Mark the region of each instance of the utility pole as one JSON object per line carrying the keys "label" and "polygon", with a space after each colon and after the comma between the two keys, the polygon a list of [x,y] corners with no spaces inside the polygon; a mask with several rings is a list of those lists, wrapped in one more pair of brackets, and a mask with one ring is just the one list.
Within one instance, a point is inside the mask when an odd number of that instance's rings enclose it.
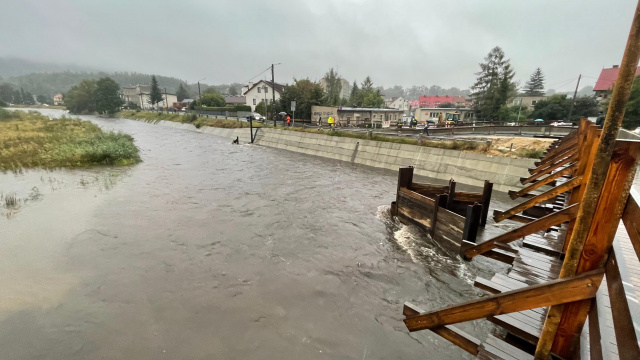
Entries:
{"label": "utility pole", "polygon": [[164,100],[165,104],[165,111],[168,112],[168,100],[166,86],[164,89],[165,96]]}
{"label": "utility pole", "polygon": [[272,115],[274,123],[274,129],[276,126],[275,105],[275,86],[274,69],[274,65],[273,62],[271,66],[272,80],[272,104],[274,104],[274,111],[272,111]]}
{"label": "utility pole", "polygon": [[518,124],[517,125],[519,126],[519,120],[521,112],[522,104],[522,97],[519,102],[519,109],[518,113],[517,122]]}
{"label": "utility pole", "polygon": [[200,87],[200,83],[198,80],[198,94],[199,92],[198,100],[200,99],[201,95]]}
{"label": "utility pole", "polygon": [[567,121],[571,122],[571,115],[572,115],[575,102],[579,85],[581,78],[581,73],[578,78],[578,79],[574,93],[568,117]]}

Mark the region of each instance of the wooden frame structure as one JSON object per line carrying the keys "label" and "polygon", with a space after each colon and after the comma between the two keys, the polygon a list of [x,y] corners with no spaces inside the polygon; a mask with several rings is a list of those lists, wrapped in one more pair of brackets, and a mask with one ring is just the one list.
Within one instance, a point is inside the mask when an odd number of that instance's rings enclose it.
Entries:
{"label": "wooden frame structure", "polygon": [[436,185],[413,182],[414,167],[399,168],[398,182],[396,200],[391,206],[391,214],[399,219],[402,223],[416,225],[428,233],[435,241],[451,250],[458,251],[464,241],[471,243],[475,242],[479,228],[486,223],[493,185],[490,181],[485,181],[482,193],[462,192],[456,190],[456,182],[451,180],[448,185]]}
{"label": "wooden frame structure", "polygon": [[[523,183],[533,183],[528,187],[510,194],[512,198],[525,197],[531,192],[555,181],[555,187],[529,198],[510,210],[493,212],[498,221],[508,219],[525,223],[520,227],[478,244],[463,242],[461,253],[467,260],[481,254],[513,265],[508,275],[497,274],[490,280],[477,278],[474,285],[493,294],[489,297],[435,311],[425,312],[410,304],[404,304],[405,324],[410,331],[431,330],[470,353],[484,359],[533,359],[535,349],[548,341],[552,353],[563,358],[609,358],[609,353],[618,353],[621,359],[640,359],[640,311],[638,304],[639,288],[634,290],[633,279],[640,288],[640,194],[629,190],[640,156],[640,141],[617,141],[594,217],[579,259],[576,275],[561,277],[560,270],[563,265],[562,257],[567,248],[581,204],[601,130],[583,120],[578,131],[555,144],[530,172],[532,176],[545,172],[535,180],[545,183],[534,188],[535,182],[523,178]],[[455,323],[484,318],[506,329],[509,335],[503,340],[492,335],[483,343],[455,328]],[[526,238],[540,232],[555,232],[559,240],[554,244],[545,244],[536,239],[527,247]],[[629,234],[625,243],[613,240],[621,218],[625,224],[621,231]],[[546,207],[537,217],[518,214],[534,206]],[[545,336],[546,323],[555,318],[557,330],[551,337]],[[509,243],[525,238],[525,248],[512,247]],[[561,310],[552,315],[548,306]],[[605,274],[607,285],[599,288]],[[636,256],[629,261],[629,252]],[[611,317],[605,311],[613,312]]]}

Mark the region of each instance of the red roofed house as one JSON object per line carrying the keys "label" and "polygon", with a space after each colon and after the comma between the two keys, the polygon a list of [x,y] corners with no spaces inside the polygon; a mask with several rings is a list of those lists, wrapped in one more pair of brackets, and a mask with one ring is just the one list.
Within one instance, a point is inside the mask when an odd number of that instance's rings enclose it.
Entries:
{"label": "red roofed house", "polygon": [[468,103],[465,96],[441,96],[435,95],[437,96],[419,96],[419,108],[437,108],[440,104],[447,103],[451,103],[458,107],[465,107]]}
{"label": "red roofed house", "polygon": [[[602,70],[593,90],[596,94],[597,98],[598,97],[606,98],[607,92],[613,89],[614,84],[618,77],[619,69],[620,71],[619,65],[613,65],[613,68],[606,68]],[[640,74],[640,67],[637,67],[635,74],[636,76]]]}

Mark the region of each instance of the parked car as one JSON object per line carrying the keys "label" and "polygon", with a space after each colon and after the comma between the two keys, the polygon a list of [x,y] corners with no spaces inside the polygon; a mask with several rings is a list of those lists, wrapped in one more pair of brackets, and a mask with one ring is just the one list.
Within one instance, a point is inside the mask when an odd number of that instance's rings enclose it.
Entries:
{"label": "parked car", "polygon": [[572,126],[572,123],[565,122],[559,121],[557,121],[550,124],[552,126]]}
{"label": "parked car", "polygon": [[254,120],[262,122],[262,121],[266,120],[266,118],[260,114],[256,112],[252,112],[250,116],[253,117]]}
{"label": "parked car", "polygon": [[510,122],[505,125],[509,126],[516,126],[516,123],[514,122]]}
{"label": "parked car", "polygon": [[639,127],[637,128],[633,131],[633,132],[640,135],[640,127]]}

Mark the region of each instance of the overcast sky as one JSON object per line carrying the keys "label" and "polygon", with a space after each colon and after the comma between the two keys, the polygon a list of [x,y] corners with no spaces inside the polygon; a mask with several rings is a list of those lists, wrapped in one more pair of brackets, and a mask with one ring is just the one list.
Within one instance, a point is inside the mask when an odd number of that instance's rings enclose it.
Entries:
{"label": "overcast sky", "polygon": [[636,3],[632,0],[483,0],[402,0],[388,1],[366,0],[186,0],[177,1],[152,0],[3,0],[0,24],[0,56],[15,56],[37,61],[73,63],[113,71],[133,71],[179,77],[193,83],[204,77],[206,83],[215,84],[247,81],[273,63],[283,63],[276,67],[276,81],[291,82],[292,77],[318,79],[331,67],[337,67],[344,78],[360,82],[369,74],[376,85],[434,85],[467,88],[473,83],[479,64],[494,45],[501,46],[516,70],[516,77],[524,84],[536,67],[541,67],[547,79],[546,86],[561,91],[571,90],[578,75],[582,72],[584,85],[593,84],[601,69],[620,63]]}

